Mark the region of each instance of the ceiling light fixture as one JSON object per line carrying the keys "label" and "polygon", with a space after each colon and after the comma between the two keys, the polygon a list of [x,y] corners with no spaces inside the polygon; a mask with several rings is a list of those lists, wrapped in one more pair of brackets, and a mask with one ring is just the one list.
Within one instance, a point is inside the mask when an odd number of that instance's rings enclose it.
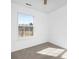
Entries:
{"label": "ceiling light fixture", "polygon": [[32,6],[32,5],[28,3],[24,3],[27,4],[25,5]]}
{"label": "ceiling light fixture", "polygon": [[44,5],[47,5],[47,0],[44,0]]}

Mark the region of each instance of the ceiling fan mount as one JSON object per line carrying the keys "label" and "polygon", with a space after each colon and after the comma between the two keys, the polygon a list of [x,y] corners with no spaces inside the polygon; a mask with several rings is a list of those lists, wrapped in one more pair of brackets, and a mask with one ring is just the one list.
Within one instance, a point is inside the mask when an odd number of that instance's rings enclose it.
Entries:
{"label": "ceiling fan mount", "polygon": [[25,3],[26,5],[31,6],[33,6],[29,3]]}
{"label": "ceiling fan mount", "polygon": [[47,0],[44,0],[44,5],[47,5]]}

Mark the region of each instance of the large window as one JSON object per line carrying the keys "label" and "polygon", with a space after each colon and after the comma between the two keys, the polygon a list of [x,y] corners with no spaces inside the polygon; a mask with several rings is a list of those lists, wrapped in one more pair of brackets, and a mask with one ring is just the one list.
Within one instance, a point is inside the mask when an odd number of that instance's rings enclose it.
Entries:
{"label": "large window", "polygon": [[33,36],[33,16],[30,16],[22,13],[18,13],[18,33],[20,37],[22,37]]}

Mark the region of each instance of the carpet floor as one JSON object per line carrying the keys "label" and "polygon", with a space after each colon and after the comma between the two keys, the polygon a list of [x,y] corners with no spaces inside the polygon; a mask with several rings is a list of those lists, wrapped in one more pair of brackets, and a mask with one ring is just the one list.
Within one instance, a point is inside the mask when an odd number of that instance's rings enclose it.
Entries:
{"label": "carpet floor", "polygon": [[[41,44],[33,47],[27,48],[14,52],[11,53],[11,59],[66,59],[66,55],[65,58],[63,57],[66,52],[66,49],[60,47],[55,45],[47,42],[48,43]],[[40,55],[39,53],[36,52],[43,51],[43,49],[50,48],[51,47],[51,48],[56,48],[56,49],[63,49],[64,51],[60,54],[58,56],[52,56],[50,54],[44,54],[44,53],[43,54],[41,53]],[[53,52],[53,50],[50,51]],[[55,50],[54,50],[55,51]],[[54,53],[55,53],[55,52]]]}

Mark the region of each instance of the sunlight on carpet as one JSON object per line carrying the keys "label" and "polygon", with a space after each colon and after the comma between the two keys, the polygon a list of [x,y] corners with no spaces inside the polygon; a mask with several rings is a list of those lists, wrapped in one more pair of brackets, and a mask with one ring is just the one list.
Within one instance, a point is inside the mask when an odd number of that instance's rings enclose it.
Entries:
{"label": "sunlight on carpet", "polygon": [[67,56],[67,52],[65,53],[61,56],[61,58],[65,58],[66,59]]}
{"label": "sunlight on carpet", "polygon": [[47,48],[37,52],[39,54],[51,56],[57,57],[58,56],[63,52],[64,52],[64,49],[54,48],[50,48],[52,47],[48,48]]}

